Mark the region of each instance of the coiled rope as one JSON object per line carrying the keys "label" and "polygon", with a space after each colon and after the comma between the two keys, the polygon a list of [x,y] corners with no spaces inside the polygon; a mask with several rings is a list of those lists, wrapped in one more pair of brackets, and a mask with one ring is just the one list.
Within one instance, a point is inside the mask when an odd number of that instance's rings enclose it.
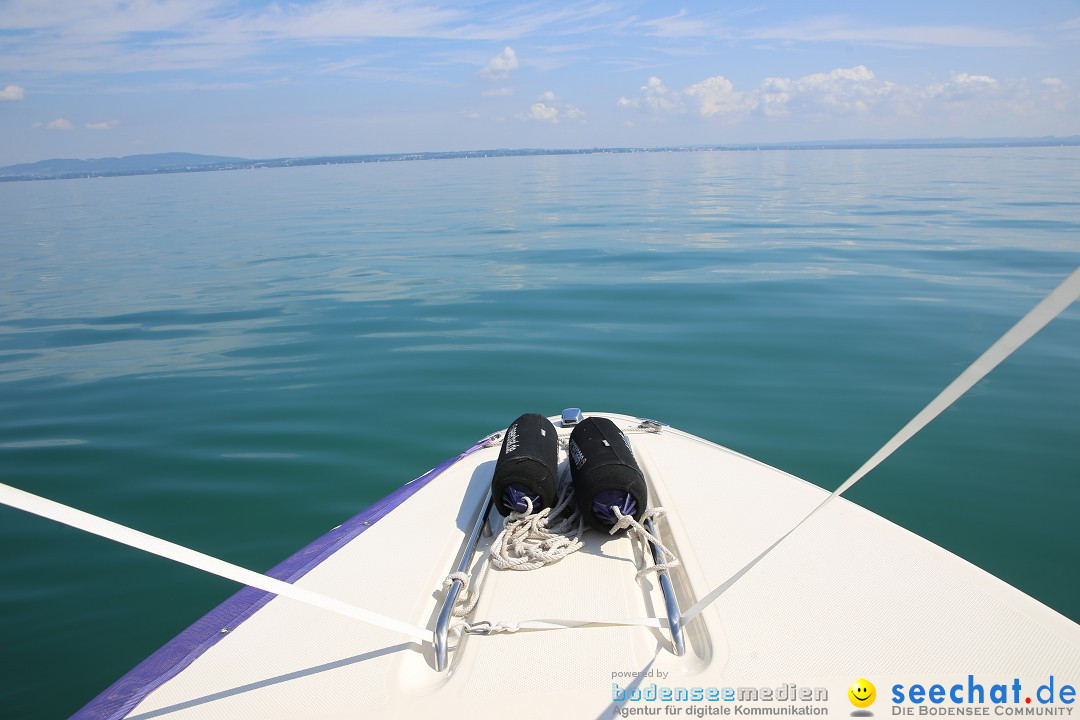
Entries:
{"label": "coiled rope", "polygon": [[515,632],[520,628],[513,623],[468,622],[467,618],[478,602],[484,578],[490,566],[505,570],[529,571],[557,562],[584,547],[581,538],[585,530],[584,521],[575,503],[573,486],[564,471],[560,478],[555,505],[533,514],[532,499],[525,497],[526,510],[522,512],[513,511],[507,516],[503,527],[477,571],[475,582],[470,573],[456,572],[449,574],[442,585],[447,589],[456,580],[461,580],[462,586],[451,612],[453,621],[448,631],[455,646],[463,633],[476,633]]}
{"label": "coiled rope", "polygon": [[[595,624],[626,624],[660,626],[658,619],[578,620],[550,619],[512,622],[504,621],[480,621],[471,623],[466,619],[476,606],[486,573],[491,566],[504,570],[525,571],[534,570],[556,563],[581,549],[585,545],[581,538],[588,529],[575,501],[575,492],[567,471],[561,474],[555,505],[535,513],[530,499],[526,497],[527,509],[523,512],[511,512],[473,578],[469,573],[457,572],[449,574],[442,585],[447,588],[457,579],[463,584],[451,613],[453,620],[448,633],[455,647],[463,633],[478,634],[512,633],[524,629],[537,630],[560,629]],[[668,570],[680,565],[676,556],[642,525],[646,520],[663,518],[665,511],[662,507],[653,508],[642,514],[641,523],[612,506],[617,522],[608,532],[611,536],[625,529],[630,538],[641,544],[642,564],[635,576],[639,579],[648,573]],[[666,561],[658,564],[648,564],[650,542],[655,543]]]}
{"label": "coiled rope", "polygon": [[564,471],[561,477],[554,506],[534,513],[531,498],[524,498],[528,508],[523,512],[512,512],[508,515],[503,528],[491,546],[489,557],[491,564],[500,569],[524,571],[533,570],[558,562],[582,548],[584,544],[581,539],[585,529],[584,520],[575,502],[574,488]]}

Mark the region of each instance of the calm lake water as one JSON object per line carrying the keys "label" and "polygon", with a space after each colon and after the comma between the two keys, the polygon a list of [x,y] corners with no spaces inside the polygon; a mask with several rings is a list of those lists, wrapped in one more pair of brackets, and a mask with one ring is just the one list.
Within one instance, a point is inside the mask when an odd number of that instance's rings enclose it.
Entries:
{"label": "calm lake water", "polygon": [[[383,495],[527,411],[555,414],[568,405],[652,417],[741,451],[830,489],[842,481],[973,359],[1080,263],[1080,148],[1038,149],[844,150],[670,153],[453,160],[0,184],[0,476],[5,482],[258,570],[266,569]],[[990,571],[1074,620],[1080,620],[1080,371],[1080,308],[1073,307],[847,495],[853,500]],[[64,718],[236,589],[231,583],[0,506],[0,716],[15,718]]]}

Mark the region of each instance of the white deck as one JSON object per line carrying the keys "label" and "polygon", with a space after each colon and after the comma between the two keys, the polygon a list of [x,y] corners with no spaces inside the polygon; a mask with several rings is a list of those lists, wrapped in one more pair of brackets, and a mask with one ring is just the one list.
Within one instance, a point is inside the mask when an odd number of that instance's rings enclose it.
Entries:
{"label": "white deck", "polygon": [[[608,717],[612,708],[612,673],[648,669],[672,674],[665,682],[690,686],[813,684],[834,678],[830,691],[846,705],[842,692],[854,679],[973,674],[991,683],[1018,678],[1080,678],[1080,626],[965,561],[848,501],[840,498],[773,551],[687,627],[687,655],[674,657],[665,631],[636,627],[602,627],[470,637],[451,656],[450,672],[436,673],[432,646],[418,647],[393,633],[276,598],[137,706],[128,717],[185,719],[356,718],[444,714],[453,717]],[[650,503],[670,510],[661,530],[683,564],[672,576],[683,609],[732,575],[794,525],[827,495],[823,490],[753,460],[667,427],[660,434],[636,433],[630,436],[650,486]],[[489,483],[498,446],[468,455],[299,581],[302,586],[432,630],[443,597],[442,582],[455,562]],[[555,565],[532,572],[489,571],[473,620],[663,616],[663,602],[652,581],[636,582],[634,550],[625,535],[613,540],[590,531],[585,549]],[[608,415],[626,428],[638,425],[632,417]],[[877,716],[889,714],[881,699]]]}

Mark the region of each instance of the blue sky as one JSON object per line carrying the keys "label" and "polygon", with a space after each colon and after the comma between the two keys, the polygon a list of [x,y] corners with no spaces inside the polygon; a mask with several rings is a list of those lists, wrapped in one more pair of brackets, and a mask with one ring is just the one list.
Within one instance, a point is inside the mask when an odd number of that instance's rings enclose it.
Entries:
{"label": "blue sky", "polygon": [[0,165],[56,157],[92,157],[173,151],[264,157],[522,147],[648,146],[842,139],[1068,135],[1080,133],[1080,1],[847,3],[827,2],[666,3],[619,0],[536,2],[329,0],[267,2],[216,0],[0,0]]}

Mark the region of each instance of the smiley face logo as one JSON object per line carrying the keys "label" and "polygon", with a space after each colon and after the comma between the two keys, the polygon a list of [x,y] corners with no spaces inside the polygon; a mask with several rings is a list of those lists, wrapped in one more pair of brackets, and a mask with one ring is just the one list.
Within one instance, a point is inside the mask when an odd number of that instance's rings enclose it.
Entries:
{"label": "smiley face logo", "polygon": [[867,708],[876,700],[876,690],[873,684],[865,679],[859,679],[849,687],[848,692],[849,699],[854,706],[858,708]]}

